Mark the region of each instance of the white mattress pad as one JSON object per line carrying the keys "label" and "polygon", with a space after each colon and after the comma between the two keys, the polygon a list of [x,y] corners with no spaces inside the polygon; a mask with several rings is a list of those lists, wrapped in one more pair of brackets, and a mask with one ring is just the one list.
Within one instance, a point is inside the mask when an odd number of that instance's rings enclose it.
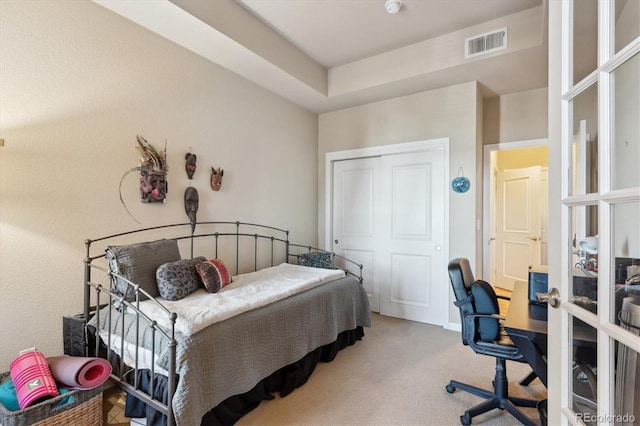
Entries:
{"label": "white mattress pad", "polygon": [[[176,325],[176,330],[186,336],[192,335],[210,325],[288,297],[345,276],[345,271],[338,269],[322,269],[284,263],[277,266],[266,268],[258,271],[238,275],[233,277],[233,282],[226,286],[217,293],[209,293],[204,289],[199,289],[183,299],[176,301],[168,301],[161,298],[156,299],[170,311],[177,314]],[[161,326],[170,328],[170,322],[166,313],[151,300],[140,301],[140,310]]]}

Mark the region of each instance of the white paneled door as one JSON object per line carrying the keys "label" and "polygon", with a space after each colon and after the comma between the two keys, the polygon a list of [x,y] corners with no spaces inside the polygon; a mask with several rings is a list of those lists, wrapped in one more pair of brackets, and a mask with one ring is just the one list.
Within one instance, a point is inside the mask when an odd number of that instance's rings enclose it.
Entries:
{"label": "white paneled door", "polygon": [[439,325],[446,323],[448,302],[445,249],[445,195],[446,187],[444,149],[386,155],[333,162],[333,250],[363,263],[365,272],[365,286],[369,294],[373,310],[385,315]]}
{"label": "white paneled door", "polygon": [[376,225],[381,208],[379,204],[380,200],[377,195],[379,184],[380,157],[372,157],[333,162],[333,251],[353,261],[363,265],[363,284],[368,294],[372,311],[380,312],[378,275],[378,266],[375,261],[380,238],[380,231]]}
{"label": "white paneled door", "polygon": [[542,235],[543,219],[546,214],[546,204],[542,199],[543,192],[540,165],[528,168],[508,170],[497,174],[496,196],[495,265],[495,286],[512,290],[515,281],[528,281],[528,266],[540,266],[542,258]]}

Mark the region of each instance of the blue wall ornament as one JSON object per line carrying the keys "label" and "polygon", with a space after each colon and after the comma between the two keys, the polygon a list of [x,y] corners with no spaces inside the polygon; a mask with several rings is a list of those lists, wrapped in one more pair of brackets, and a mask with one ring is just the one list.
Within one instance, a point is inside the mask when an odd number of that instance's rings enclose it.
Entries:
{"label": "blue wall ornament", "polygon": [[470,188],[470,180],[466,177],[463,176],[464,172],[462,167],[460,167],[459,172],[457,177],[452,180],[451,186],[454,192],[459,193],[463,193],[467,192]]}

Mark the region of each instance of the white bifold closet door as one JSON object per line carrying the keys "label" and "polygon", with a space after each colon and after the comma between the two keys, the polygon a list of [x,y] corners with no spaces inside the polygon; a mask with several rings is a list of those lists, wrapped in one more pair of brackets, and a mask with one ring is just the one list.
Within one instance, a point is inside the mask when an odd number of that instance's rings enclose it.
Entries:
{"label": "white bifold closet door", "polygon": [[441,149],[335,161],[333,169],[333,250],[364,265],[365,278],[364,285],[370,297],[372,310],[390,316],[433,324],[442,325],[446,322],[448,309],[448,279],[446,275],[447,260],[444,253],[445,227],[445,200],[444,153]]}

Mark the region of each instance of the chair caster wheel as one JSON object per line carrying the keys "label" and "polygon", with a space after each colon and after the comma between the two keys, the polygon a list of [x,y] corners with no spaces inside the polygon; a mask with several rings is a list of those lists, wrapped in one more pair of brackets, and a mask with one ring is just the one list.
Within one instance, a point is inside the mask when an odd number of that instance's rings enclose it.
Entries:
{"label": "chair caster wheel", "polygon": [[445,386],[447,387],[445,388],[448,393],[453,393],[456,389],[456,388],[452,386],[450,384]]}
{"label": "chair caster wheel", "polygon": [[467,413],[463,414],[465,415],[460,416],[460,421],[462,425],[466,426],[471,425],[472,421],[471,416]]}

